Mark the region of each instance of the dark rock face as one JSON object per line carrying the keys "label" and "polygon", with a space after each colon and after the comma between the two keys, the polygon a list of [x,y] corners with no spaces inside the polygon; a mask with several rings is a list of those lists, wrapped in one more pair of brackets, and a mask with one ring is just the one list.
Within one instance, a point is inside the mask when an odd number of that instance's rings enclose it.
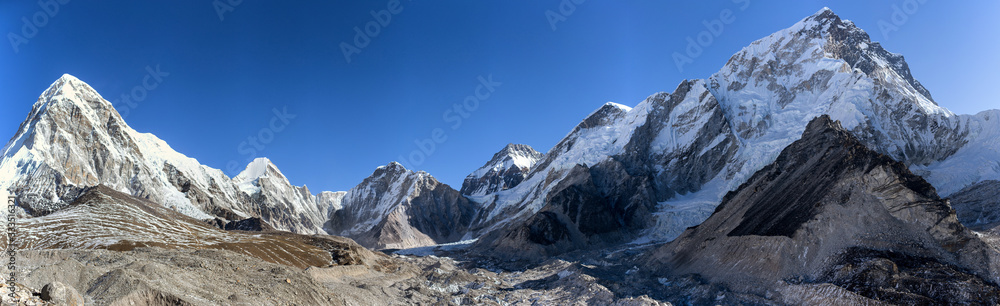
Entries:
{"label": "dark rock face", "polygon": [[259,218],[252,217],[243,220],[235,221],[224,224],[224,230],[256,231],[274,231],[274,228]]}
{"label": "dark rock face", "polygon": [[555,213],[546,211],[540,213],[526,224],[527,235],[527,239],[534,243],[546,246],[552,245],[569,237],[568,229]]}
{"label": "dark rock face", "polygon": [[[621,155],[614,157],[624,165],[624,170],[633,176],[649,177],[649,181],[656,195],[655,201],[665,201],[679,194],[686,194],[700,190],[703,185],[723,171],[738,149],[737,140],[730,127],[718,102],[701,81],[684,81],[670,94],[661,94],[654,96],[651,104],[654,105],[643,124],[636,129]],[[651,145],[663,130],[677,129],[677,133],[694,133],[692,144],[682,150],[664,151]],[[688,110],[674,112],[680,104],[689,99],[696,99],[698,107]],[[702,125],[686,125],[697,121],[704,121]]]}
{"label": "dark rock face", "polygon": [[459,240],[465,234],[474,214],[474,206],[458,192],[447,185],[434,180],[426,182],[419,194],[412,198],[409,203],[410,225],[427,235],[439,243],[453,242]]}
{"label": "dark rock face", "polygon": [[415,172],[407,170],[397,163],[391,163],[386,166],[380,167],[360,184],[347,192],[342,199],[343,208],[334,212],[325,227],[329,233],[353,238],[366,247],[380,249],[386,248],[397,249],[431,245],[458,241],[466,234],[476,212],[475,204],[447,185],[439,182],[425,172]]}
{"label": "dark rock face", "polygon": [[203,221],[207,224],[213,227],[224,230],[226,225],[230,221],[220,218],[216,217],[216,218],[204,220]]}
{"label": "dark rock face", "polygon": [[1000,225],[1000,181],[991,181],[981,182],[965,188],[955,193],[950,196],[951,205],[955,210],[959,221],[964,225],[972,229],[983,231],[991,230],[995,233],[995,228]]}
{"label": "dark rock face", "polygon": [[543,155],[529,146],[521,144],[508,144],[505,148],[495,154],[483,167],[466,177],[460,190],[461,194],[469,196],[486,195],[511,188],[518,185],[526,178],[532,167]]}
{"label": "dark rock face", "polygon": [[[827,117],[810,122],[802,139],[794,145],[806,149],[781,155],[774,163],[784,165],[793,164],[800,168],[808,169],[817,175],[808,178],[808,184],[794,178],[802,173],[777,170],[770,171],[767,180],[772,183],[764,189],[755,189],[751,200],[758,203],[770,203],[766,205],[755,205],[746,211],[741,222],[726,235],[733,236],[755,235],[762,236],[781,236],[792,237],[806,222],[815,218],[821,207],[817,204],[829,195],[832,186],[844,178],[846,174],[881,166],[893,168],[900,173],[899,183],[926,198],[938,198],[933,187],[884,155],[876,154],[863,154],[867,149],[843,129],[820,126]],[[847,193],[841,195],[840,202],[847,203],[850,199]],[[822,155],[815,155],[815,148],[826,148]]]}
{"label": "dark rock face", "polygon": [[870,150],[837,123],[824,116],[811,121],[800,139],[783,150],[776,161],[755,174],[737,190],[729,193],[707,221],[686,231],[677,239],[652,252],[647,263],[666,275],[681,276],[695,273],[711,282],[724,284],[735,291],[761,295],[775,294],[803,284],[832,284],[862,297],[890,302],[925,303],[996,301],[1000,290],[997,286],[998,253],[960,224],[948,202],[938,197],[934,188],[888,156]]}

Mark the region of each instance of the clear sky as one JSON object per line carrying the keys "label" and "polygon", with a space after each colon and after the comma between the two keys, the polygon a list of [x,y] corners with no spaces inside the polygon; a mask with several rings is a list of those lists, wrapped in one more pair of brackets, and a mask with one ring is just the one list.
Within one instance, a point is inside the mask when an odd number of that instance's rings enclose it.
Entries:
{"label": "clear sky", "polygon": [[[506,0],[394,1],[246,1],[236,0],[164,1],[119,1],[69,1],[64,4],[40,6],[36,1],[3,1],[0,5],[0,29],[6,38],[0,48],[0,138],[9,139],[43,90],[65,72],[79,77],[112,101],[134,129],[155,134],[178,151],[234,176],[253,155],[269,157],[295,185],[308,185],[312,191],[350,189],[379,166],[400,158],[411,169],[424,170],[457,189],[466,175],[480,166],[507,143],[524,143],[544,152],[553,146],[589,113],[609,101],[633,106],[654,92],[671,91],[684,79],[706,78],[723,66],[730,56],[755,40],[789,26],[827,5],[843,18],[852,20],[890,51],[905,55],[915,77],[929,89],[938,103],[960,114],[1000,107],[995,91],[1000,79],[999,1],[896,1],[622,1],[574,0],[512,1]],[[735,18],[681,71],[671,57],[706,28],[702,22],[716,20],[725,9]],[[418,153],[418,143],[435,143],[431,154]],[[478,95],[460,115],[453,108]],[[244,141],[261,136],[270,142],[251,144]],[[132,96],[132,107],[122,101],[121,95]],[[372,35],[356,36],[367,28]],[[234,173],[227,164],[238,164]]]}

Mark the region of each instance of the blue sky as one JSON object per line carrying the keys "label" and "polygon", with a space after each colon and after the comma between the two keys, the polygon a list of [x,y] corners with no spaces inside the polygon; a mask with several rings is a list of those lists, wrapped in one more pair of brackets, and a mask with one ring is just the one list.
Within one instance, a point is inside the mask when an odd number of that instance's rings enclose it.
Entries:
{"label": "blue sky", "polygon": [[[685,1],[587,1],[568,7],[572,0],[516,1],[402,1],[390,11],[391,1],[237,1],[221,0],[221,16],[212,1],[73,1],[44,8],[34,1],[0,2],[0,28],[8,39],[0,47],[0,136],[11,138],[41,92],[64,72],[79,77],[116,104],[134,130],[156,134],[176,150],[233,176],[255,155],[269,157],[295,185],[307,184],[312,191],[350,189],[379,166],[400,158],[410,168],[426,171],[458,189],[463,179],[509,142],[524,143],[546,152],[588,114],[609,100],[632,106],[653,93],[672,90],[684,79],[706,78],[723,66],[730,56],[751,42],[788,26],[828,5],[843,18],[852,20],[890,51],[904,54],[914,75],[930,90],[938,103],[960,114],[1000,107],[994,89],[1000,78],[998,1],[963,1],[961,6],[942,1]],[[690,63],[679,69],[670,55],[684,50],[687,37],[694,37],[726,9],[736,18]],[[892,24],[894,9],[908,5],[912,13],[884,36],[879,23]],[[355,42],[356,31],[381,18],[368,31],[378,34]],[[149,82],[151,90],[135,90],[153,69],[161,76]],[[143,97],[130,108],[119,96],[134,93]],[[38,22],[37,33],[24,31],[24,18]],[[453,108],[478,95],[462,115]],[[240,144],[260,135],[270,139],[268,143]],[[357,48],[346,61],[342,43]],[[26,38],[15,45],[9,42],[12,33]]]}

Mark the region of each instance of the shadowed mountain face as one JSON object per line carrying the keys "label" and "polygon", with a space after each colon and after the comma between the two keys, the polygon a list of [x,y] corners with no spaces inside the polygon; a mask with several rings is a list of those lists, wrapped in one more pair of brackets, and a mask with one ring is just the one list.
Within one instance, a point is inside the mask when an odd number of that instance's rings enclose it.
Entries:
{"label": "shadowed mountain face", "polygon": [[401,164],[393,162],[388,165],[380,167],[360,184],[347,192],[341,200],[342,209],[335,211],[325,226],[329,233],[353,238],[366,247],[379,249],[410,248],[458,241],[466,234],[475,212],[475,204],[446,184],[441,183],[425,172],[415,172],[405,169]]}
{"label": "shadowed mountain face", "polygon": [[1000,181],[991,180],[978,183],[965,188],[951,195],[950,200],[952,205],[956,211],[959,221],[969,228],[976,230],[989,231],[997,234],[997,227],[1000,226],[1000,196]]}
{"label": "shadowed mountain face", "polygon": [[508,144],[505,148],[498,152],[483,166],[467,176],[463,183],[460,192],[467,196],[485,196],[514,187],[522,182],[536,162],[542,158],[543,154],[536,151],[529,146],[521,144]]}
{"label": "shadowed mountain face", "polygon": [[723,202],[705,222],[687,230],[677,239],[652,252],[648,263],[668,275],[697,274],[712,282],[722,283],[734,290],[763,295],[775,293],[801,283],[830,283],[867,298],[910,303],[923,303],[1000,301],[1000,289],[997,285],[998,252],[960,224],[946,200],[939,198],[931,185],[888,156],[870,150],[837,123],[824,116],[811,121],[800,139],[783,150],[775,162],[755,174],[737,190],[727,194]]}

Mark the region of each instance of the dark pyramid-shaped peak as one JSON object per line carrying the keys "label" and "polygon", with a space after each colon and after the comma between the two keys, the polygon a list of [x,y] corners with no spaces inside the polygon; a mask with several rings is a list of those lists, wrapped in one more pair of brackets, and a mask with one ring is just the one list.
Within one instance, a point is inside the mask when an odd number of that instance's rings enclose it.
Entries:
{"label": "dark pyramid-shaped peak", "polygon": [[[727,194],[711,216],[700,225],[688,229],[678,238],[652,252],[649,264],[672,275],[698,274],[713,282],[723,283],[737,291],[763,295],[766,285],[793,279],[807,280],[812,283],[831,283],[871,299],[902,298],[902,305],[918,301],[971,301],[980,296],[997,296],[996,277],[992,274],[998,254],[961,225],[947,201],[938,197],[934,188],[920,177],[913,174],[901,163],[868,148],[829,117],[821,116],[812,120],[799,139],[784,149],[775,161],[756,173],[736,190]],[[916,278],[939,288],[970,282],[969,295],[942,294],[926,286],[911,286],[902,280],[920,270],[923,275]],[[873,265],[891,263],[899,271],[889,271],[884,281],[872,282],[865,279]],[[933,273],[954,274],[956,278],[935,278]]]}
{"label": "dark pyramid-shaped peak", "polygon": [[[877,167],[887,167],[904,187],[930,200],[940,200],[933,187],[921,178],[913,174],[901,163],[869,149],[841,126],[840,122],[832,121],[826,114],[812,120],[807,126],[801,138],[787,147],[773,164],[754,175],[745,185],[766,181],[768,189],[753,193],[750,197],[754,205],[746,211],[742,222],[729,232],[730,236],[752,235],[792,237],[799,228],[819,212],[821,200],[828,195],[829,187],[859,171],[868,171]],[[727,195],[719,210],[738,194],[739,190]],[[809,174],[801,169],[810,169]]]}

